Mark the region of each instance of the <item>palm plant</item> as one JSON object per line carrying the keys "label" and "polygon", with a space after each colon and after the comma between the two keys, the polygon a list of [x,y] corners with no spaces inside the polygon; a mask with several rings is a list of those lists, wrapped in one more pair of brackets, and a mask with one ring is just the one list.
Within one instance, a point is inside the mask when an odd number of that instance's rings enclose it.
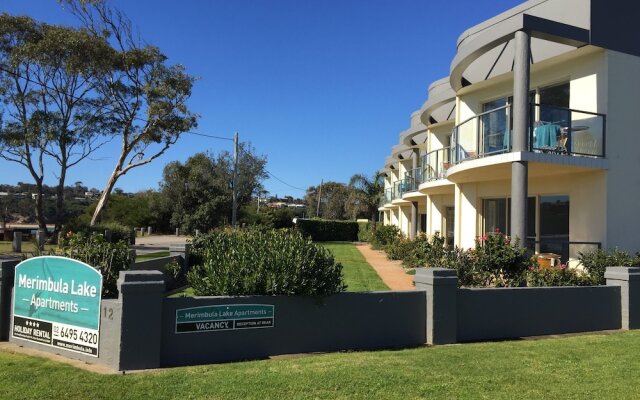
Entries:
{"label": "palm plant", "polygon": [[377,221],[378,209],[380,200],[384,193],[384,175],[378,171],[371,177],[361,174],[353,175],[350,180],[349,186],[356,194],[363,207],[371,217],[371,221]]}

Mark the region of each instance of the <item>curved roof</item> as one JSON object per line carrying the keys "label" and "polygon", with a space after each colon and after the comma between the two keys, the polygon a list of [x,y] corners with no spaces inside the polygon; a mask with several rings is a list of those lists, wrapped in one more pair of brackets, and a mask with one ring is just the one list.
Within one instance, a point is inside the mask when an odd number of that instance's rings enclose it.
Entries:
{"label": "curved roof", "polygon": [[450,72],[450,82],[452,89],[456,92],[464,86],[512,71],[513,66],[514,50],[512,40],[516,31],[523,30],[528,31],[532,34],[531,47],[531,58],[532,64],[572,50],[588,43],[591,10],[590,5],[591,0],[530,0],[501,14],[467,30],[458,38],[458,51],[452,62]]}

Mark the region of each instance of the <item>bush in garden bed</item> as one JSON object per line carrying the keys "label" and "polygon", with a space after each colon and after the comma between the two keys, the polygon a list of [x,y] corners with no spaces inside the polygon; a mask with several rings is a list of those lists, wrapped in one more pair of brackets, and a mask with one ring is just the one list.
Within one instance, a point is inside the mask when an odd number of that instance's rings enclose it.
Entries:
{"label": "bush in garden bed", "polygon": [[114,298],[118,296],[117,287],[117,281],[120,271],[127,270],[133,261],[130,257],[128,245],[127,241],[107,242],[102,234],[68,233],[63,240],[56,251],[56,255],[72,258],[83,262],[99,270],[103,277],[102,297],[107,298]]}
{"label": "bush in garden bed", "polygon": [[196,296],[243,295],[327,295],[343,291],[345,287],[342,280],[342,265],[336,262],[329,251],[313,242],[295,230],[270,230],[249,229],[245,230],[219,230],[194,238],[192,252],[196,264],[188,274],[188,281]]}
{"label": "bush in garden bed", "polygon": [[573,268],[569,268],[564,264],[559,267],[555,267],[543,269],[536,267],[531,267],[527,272],[526,276],[527,286],[530,287],[568,286],[586,286],[593,285],[592,279],[588,274]]}
{"label": "bush in garden bed", "polygon": [[605,250],[597,249],[597,250],[583,253],[579,253],[581,263],[591,277],[593,284],[598,285],[605,284],[604,274],[606,267],[613,266],[624,266],[628,267],[635,266],[640,266],[640,256],[639,252],[634,255],[616,249],[614,250]]}
{"label": "bush in garden bed", "polygon": [[399,240],[402,236],[400,232],[399,228],[394,225],[383,225],[377,227],[375,231],[372,235],[371,242],[372,248],[377,250],[382,249],[386,246],[391,244]]}
{"label": "bush in garden bed", "polygon": [[93,226],[83,223],[75,221],[68,222],[70,223],[65,224],[62,230],[64,238],[67,234],[82,233],[86,235],[97,234],[103,235],[107,229],[111,231],[111,242],[115,242],[124,241],[128,243],[133,243],[132,228],[114,222],[99,224]]}
{"label": "bush in garden bed", "polygon": [[358,241],[359,226],[357,222],[353,221],[339,221],[315,219],[297,219],[296,224],[296,229],[304,235],[310,237],[314,241]]}

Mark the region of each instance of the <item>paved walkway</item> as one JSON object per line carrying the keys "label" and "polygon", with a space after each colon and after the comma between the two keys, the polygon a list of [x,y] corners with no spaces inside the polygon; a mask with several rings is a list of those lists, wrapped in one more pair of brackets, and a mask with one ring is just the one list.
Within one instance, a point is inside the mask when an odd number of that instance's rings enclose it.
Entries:
{"label": "paved walkway", "polygon": [[364,243],[360,243],[355,246],[362,254],[366,260],[375,270],[386,285],[392,290],[414,290],[413,277],[414,276],[406,274],[401,261],[388,260],[386,254],[382,251],[372,249],[370,244]]}
{"label": "paved walkway", "polygon": [[138,254],[142,254],[164,250],[168,250],[170,245],[175,244],[184,244],[187,240],[192,238],[189,236],[161,235],[153,235],[151,236],[140,236],[136,237],[136,244],[131,248],[135,248]]}

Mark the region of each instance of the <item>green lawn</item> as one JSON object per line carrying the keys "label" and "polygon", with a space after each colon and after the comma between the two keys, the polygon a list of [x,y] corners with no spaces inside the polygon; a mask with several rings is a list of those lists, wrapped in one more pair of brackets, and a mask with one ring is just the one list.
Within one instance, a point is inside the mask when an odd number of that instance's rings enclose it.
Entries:
{"label": "green lawn", "polygon": [[164,250],[166,251],[161,251],[150,253],[138,255],[136,257],[136,262],[139,262],[148,260],[156,258],[167,257],[171,254],[168,250]]}
{"label": "green lawn", "polygon": [[633,399],[638,397],[640,385],[640,331],[606,335],[592,335],[553,339],[456,345],[393,351],[339,353],[278,360],[269,360],[172,369],[124,375],[98,375],[46,360],[0,351],[0,398],[33,399],[196,399],[514,399]]}
{"label": "green lawn", "polygon": [[344,280],[347,285],[347,291],[353,292],[372,291],[383,291],[389,289],[380,278],[372,267],[366,261],[354,244],[341,242],[327,242],[323,243],[318,243],[331,251],[334,255],[335,259],[343,265]]}
{"label": "green lawn", "polygon": [[[22,253],[35,253],[36,248],[34,243],[29,241],[22,241]],[[12,253],[12,241],[0,241],[0,254]],[[53,251],[56,247],[56,245],[45,245],[45,252]]]}

